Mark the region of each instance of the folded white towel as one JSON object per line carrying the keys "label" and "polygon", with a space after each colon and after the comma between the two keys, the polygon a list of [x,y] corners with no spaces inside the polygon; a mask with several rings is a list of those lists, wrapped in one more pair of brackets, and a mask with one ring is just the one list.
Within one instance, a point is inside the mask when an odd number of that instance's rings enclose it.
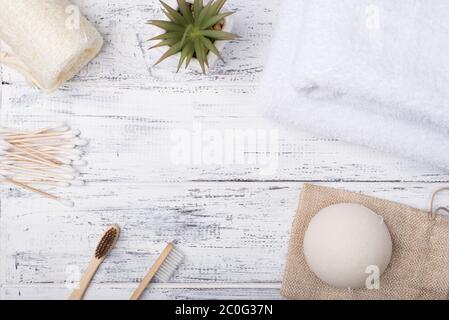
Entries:
{"label": "folded white towel", "polygon": [[449,3],[445,0],[398,0],[394,1],[384,0],[284,0],[280,18],[279,27],[274,39],[273,48],[260,90],[261,104],[266,112],[275,117],[320,134],[392,152],[449,169],[449,90],[449,59]]}
{"label": "folded white towel", "polygon": [[95,28],[79,13],[77,8],[72,5],[66,0],[0,0],[0,40],[6,43],[10,52],[0,52],[0,63],[4,63],[21,72],[33,83],[42,89],[49,91],[55,90],[65,81],[71,78],[99,52],[103,43],[102,38]]}

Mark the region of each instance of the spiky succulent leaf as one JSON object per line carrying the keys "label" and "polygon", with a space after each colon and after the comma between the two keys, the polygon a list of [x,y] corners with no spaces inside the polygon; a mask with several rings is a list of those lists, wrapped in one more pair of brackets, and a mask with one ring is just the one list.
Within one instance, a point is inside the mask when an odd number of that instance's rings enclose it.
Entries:
{"label": "spiky succulent leaf", "polygon": [[167,39],[162,41],[155,45],[151,47],[149,48],[151,49],[166,46],[172,46],[180,42],[179,41],[179,40],[175,38],[171,38],[173,39]]}
{"label": "spiky succulent leaf", "polygon": [[217,0],[214,4],[213,9],[213,13],[215,14],[219,14],[219,13],[225,4],[227,0]]}
{"label": "spiky succulent leaf", "polygon": [[216,47],[212,41],[207,38],[203,36],[202,36],[199,38],[201,42],[207,49],[213,53],[223,61],[225,61],[224,60],[221,55],[219,51]]}
{"label": "spiky succulent leaf", "polygon": [[202,0],[194,0],[193,9],[193,15],[195,20],[197,20],[199,16],[201,9],[204,7],[203,2]]}
{"label": "spiky succulent leaf", "polygon": [[208,16],[208,14],[210,10],[212,3],[212,1],[210,1],[206,6],[201,9],[199,13],[196,21],[196,25],[197,27],[201,27],[201,26],[204,21]]}
{"label": "spiky succulent leaf", "polygon": [[148,23],[164,30],[164,33],[149,40],[161,40],[158,44],[154,45],[149,49],[165,46],[169,47],[156,64],[173,55],[180,53],[180,57],[178,65],[178,71],[185,62],[186,69],[193,58],[197,59],[204,74],[208,66],[208,53],[210,52],[222,59],[220,53],[215,44],[216,40],[232,40],[239,37],[231,33],[220,31],[223,22],[225,18],[234,12],[219,13],[227,0],[210,0],[205,5],[203,0],[195,0],[187,2],[186,0],[177,0],[178,8],[174,9],[161,0],[160,0],[164,14],[168,17],[169,21],[157,20],[150,20]]}
{"label": "spiky succulent leaf", "polygon": [[173,22],[180,25],[187,26],[189,23],[185,17],[181,15],[178,11],[174,9],[165,3],[164,1],[160,0],[160,2],[164,8],[166,10],[163,10],[166,16]]}
{"label": "spiky succulent leaf", "polygon": [[180,44],[181,43],[177,43],[169,48],[161,57],[155,64],[156,65],[160,63],[167,58],[178,53],[182,48]]}
{"label": "spiky succulent leaf", "polygon": [[167,32],[162,34],[161,34],[150,39],[149,39],[150,41],[161,40],[177,38],[180,39],[183,37],[183,33],[179,32]]}
{"label": "spiky succulent leaf", "polygon": [[194,41],[194,45],[196,58],[197,58],[203,72],[204,74],[206,71],[206,65],[207,59],[205,51],[203,46],[198,38],[197,37]]}
{"label": "spiky succulent leaf", "polygon": [[235,13],[232,12],[229,12],[225,13],[216,15],[210,14],[209,15],[208,19],[204,20],[204,21],[201,25],[201,29],[206,30],[204,29],[208,29],[212,27],[228,16],[229,16]]}
{"label": "spiky succulent leaf", "polygon": [[203,30],[199,33],[204,36],[211,39],[218,40],[233,40],[237,38],[237,36],[231,33],[222,31],[210,30]]}
{"label": "spiky succulent leaf", "polygon": [[190,5],[185,2],[187,1],[183,0],[177,0],[179,9],[184,18],[185,17],[189,23],[193,23],[194,20],[193,19],[192,11],[190,9]]}
{"label": "spiky succulent leaf", "polygon": [[184,32],[185,28],[181,25],[177,24],[173,22],[166,21],[160,20],[151,20],[147,22],[150,24],[156,26],[167,31],[173,31]]}
{"label": "spiky succulent leaf", "polygon": [[181,40],[181,46],[183,47],[186,41],[190,31],[191,31],[193,27],[194,26],[190,24],[186,29]]}
{"label": "spiky succulent leaf", "polygon": [[193,57],[195,52],[194,50],[194,46],[192,42],[189,42],[189,47],[187,53],[185,68],[187,69],[190,64],[191,61]]}
{"label": "spiky succulent leaf", "polygon": [[183,48],[181,52],[181,56],[179,61],[177,71],[179,71],[182,66],[182,65],[186,59],[191,59],[193,55],[194,51],[193,44],[190,42],[183,47]]}

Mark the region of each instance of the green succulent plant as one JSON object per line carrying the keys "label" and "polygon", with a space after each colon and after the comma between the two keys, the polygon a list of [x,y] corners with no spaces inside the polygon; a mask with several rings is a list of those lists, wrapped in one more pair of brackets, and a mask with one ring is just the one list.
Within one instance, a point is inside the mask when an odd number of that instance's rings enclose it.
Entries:
{"label": "green succulent plant", "polygon": [[189,3],[184,0],[177,0],[178,8],[174,9],[161,0],[163,11],[170,21],[156,20],[151,20],[146,23],[162,28],[165,32],[149,40],[160,40],[160,42],[149,49],[166,46],[170,48],[160,57],[155,66],[170,56],[180,53],[180,58],[178,66],[178,72],[184,62],[187,69],[193,57],[197,59],[204,74],[208,65],[207,54],[211,52],[223,60],[218,49],[215,45],[215,41],[220,40],[232,40],[239,37],[231,33],[222,31],[221,28],[225,17],[230,16],[233,12],[220,13],[227,0],[210,0],[205,6],[202,0],[194,0],[193,3]]}

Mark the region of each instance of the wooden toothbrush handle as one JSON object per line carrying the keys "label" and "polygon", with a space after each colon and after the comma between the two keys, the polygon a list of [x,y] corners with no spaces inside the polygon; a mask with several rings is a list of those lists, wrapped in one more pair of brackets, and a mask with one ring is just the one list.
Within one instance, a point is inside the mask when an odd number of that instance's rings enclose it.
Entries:
{"label": "wooden toothbrush handle", "polygon": [[130,299],[131,300],[139,300],[146,288],[154,277],[170,253],[173,249],[173,244],[169,243],[160,255],[156,261],[148,272],[132,295]]}
{"label": "wooden toothbrush handle", "polygon": [[95,258],[90,262],[90,263],[83,276],[80,281],[78,288],[74,290],[68,299],[69,300],[81,300],[83,297],[92,279],[99,267],[102,261]]}

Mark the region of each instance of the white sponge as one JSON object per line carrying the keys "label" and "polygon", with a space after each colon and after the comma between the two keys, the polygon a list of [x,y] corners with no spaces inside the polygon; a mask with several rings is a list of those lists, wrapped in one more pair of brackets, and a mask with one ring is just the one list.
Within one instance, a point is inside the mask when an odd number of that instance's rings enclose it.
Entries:
{"label": "white sponge", "polygon": [[358,289],[376,282],[380,281],[380,277],[389,264],[392,254],[392,240],[388,229],[382,218],[366,207],[356,204],[348,204],[342,203],[325,208],[315,215],[309,225],[304,238],[304,254],[308,265],[318,278],[334,287],[343,288]]}
{"label": "white sponge", "polygon": [[53,91],[75,75],[83,67],[98,54],[103,44],[103,40],[96,28],[80,14],[78,9],[66,0],[0,0],[0,39],[10,48],[8,53],[0,53],[0,62],[10,66],[25,75],[33,84],[46,91]]}

